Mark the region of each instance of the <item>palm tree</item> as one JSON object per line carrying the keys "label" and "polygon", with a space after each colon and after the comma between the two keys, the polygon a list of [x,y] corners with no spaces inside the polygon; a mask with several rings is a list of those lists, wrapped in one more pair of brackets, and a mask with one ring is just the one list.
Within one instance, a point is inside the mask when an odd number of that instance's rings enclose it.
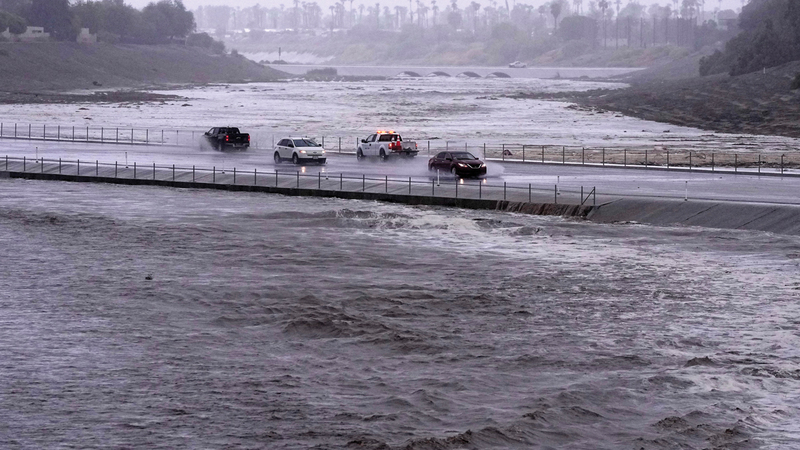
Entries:
{"label": "palm tree", "polygon": [[363,13],[365,8],[364,4],[360,4],[358,10],[359,8],[359,23],[361,23],[363,18]]}
{"label": "palm tree", "polygon": [[435,26],[437,22],[437,17],[439,9],[437,5],[436,4],[436,0],[431,0],[431,9],[433,12],[433,25]]}
{"label": "palm tree", "polygon": [[562,5],[560,1],[559,0],[555,0],[550,3],[550,11],[554,18],[554,30],[557,30],[558,26],[558,18],[561,13],[562,9]]}
{"label": "palm tree", "polygon": [[294,8],[294,28],[296,29],[298,26],[298,18],[300,1],[298,0],[293,0]]}
{"label": "palm tree", "polygon": [[575,7],[576,13],[576,14],[580,15],[582,11],[582,4],[583,0],[573,0],[573,3]]}
{"label": "palm tree", "polygon": [[603,39],[604,47],[606,47],[606,39],[607,41],[606,32],[606,11],[609,6],[609,2],[606,0],[601,0],[598,4],[599,8],[602,10],[603,14],[602,16],[603,20]]}

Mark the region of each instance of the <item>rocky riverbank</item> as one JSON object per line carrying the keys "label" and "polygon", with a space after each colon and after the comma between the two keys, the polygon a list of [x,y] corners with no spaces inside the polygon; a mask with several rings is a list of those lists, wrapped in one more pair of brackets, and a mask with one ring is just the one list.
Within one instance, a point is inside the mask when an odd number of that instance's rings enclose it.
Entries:
{"label": "rocky riverbank", "polygon": [[649,120],[699,128],[717,132],[738,133],[800,137],[800,90],[791,90],[790,86],[796,74],[800,72],[800,60],[760,72],[734,77],[723,75],[708,77],[670,78],[660,79],[656,72],[649,70],[641,74],[635,74],[620,80],[632,84],[629,88],[620,90],[602,89],[583,92],[571,92],[548,94],[530,93],[519,93],[512,96],[519,98],[542,98],[571,101],[586,107],[615,111],[626,115]]}

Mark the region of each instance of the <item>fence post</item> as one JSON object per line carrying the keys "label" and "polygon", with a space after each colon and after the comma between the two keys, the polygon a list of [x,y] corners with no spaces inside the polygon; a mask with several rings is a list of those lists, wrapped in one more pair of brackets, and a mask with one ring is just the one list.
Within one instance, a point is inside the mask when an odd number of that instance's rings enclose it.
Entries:
{"label": "fence post", "polygon": [[670,150],[666,150],[666,164],[668,169],[670,168],[669,151]]}
{"label": "fence post", "polygon": [[116,160],[115,163],[115,173],[114,171],[115,177],[113,178],[117,178],[118,174],[118,164]]}
{"label": "fence post", "polygon": [[215,174],[216,176],[215,166],[213,166],[212,169],[212,184],[215,184]]}
{"label": "fence post", "polygon": [[276,179],[275,183],[276,189],[278,186],[278,171],[276,168],[275,173],[275,181]]}
{"label": "fence post", "polygon": [[321,189],[321,172],[322,171],[318,172],[318,189]]}
{"label": "fence post", "polygon": [[96,160],[96,177],[99,176],[99,162],[100,161]]}
{"label": "fence post", "polygon": [[604,167],[605,163],[605,148],[602,148],[602,164]]}
{"label": "fence post", "polygon": [[138,163],[134,162],[134,172],[133,170],[134,179],[138,178],[137,177],[137,164]]}
{"label": "fence post", "polygon": [[482,199],[482,184],[483,183],[479,182],[479,199]]}
{"label": "fence post", "polygon": [[154,161],[153,166],[153,180],[157,179],[156,178],[156,165]]}
{"label": "fence post", "polygon": [[344,190],[343,189],[343,173],[340,173],[340,191]]}
{"label": "fence post", "polygon": [[522,161],[525,162],[525,146],[523,143],[522,150]]}
{"label": "fence post", "polygon": [[784,154],[782,154],[781,157],[780,173],[783,174],[784,170]]}
{"label": "fence post", "polygon": [[645,150],[645,166],[647,169],[648,165],[648,150]]}
{"label": "fence post", "polygon": [[176,146],[179,145],[179,130],[176,130]]}
{"label": "fence post", "polygon": [[365,174],[362,174],[362,192],[366,191],[365,190]]}
{"label": "fence post", "polygon": [[87,125],[86,130],[86,142],[89,142],[89,128]]}
{"label": "fence post", "polygon": [[75,128],[73,125],[72,130],[72,141],[75,141]]}
{"label": "fence post", "polygon": [[562,146],[562,164],[565,164],[565,146]]}
{"label": "fence post", "polygon": [[433,179],[431,180],[432,192],[432,197],[435,196],[435,180]]}
{"label": "fence post", "polygon": [[339,137],[338,140],[338,152],[341,153],[341,137]]}
{"label": "fence post", "polygon": [[504,162],[505,152],[505,148],[503,143],[502,145],[502,149],[501,156],[502,154],[502,159]]}
{"label": "fence post", "polygon": [[410,176],[409,178],[409,195],[411,195],[412,191],[412,180]]}
{"label": "fence post", "polygon": [[80,176],[80,161],[78,158],[77,163],[76,175]]}
{"label": "fence post", "polygon": [[149,144],[149,129],[146,129],[146,138],[145,143],[148,144]]}
{"label": "fence post", "polygon": [[174,183],[175,179],[175,166],[173,163],[172,168],[172,180]]}
{"label": "fence post", "polygon": [[257,184],[257,169],[254,169],[254,186],[258,185]]}
{"label": "fence post", "polygon": [[585,165],[585,147],[582,147],[582,165]]}
{"label": "fence post", "polygon": [[60,125],[58,125],[57,128],[57,141],[60,141]]}
{"label": "fence post", "polygon": [[323,134],[322,138],[322,142],[321,144],[324,149],[325,142],[325,138]]}
{"label": "fence post", "polygon": [[735,169],[735,173],[739,172],[738,171],[738,154],[735,154],[735,163],[734,165]]}
{"label": "fence post", "polygon": [[31,124],[29,124],[29,132],[28,139],[32,138],[31,137]]}
{"label": "fence post", "polygon": [[23,172],[26,172],[26,156],[23,156]]}
{"label": "fence post", "polygon": [[385,193],[389,194],[388,193],[388,175],[386,175],[385,178]]}
{"label": "fence post", "polygon": [[131,144],[135,143],[134,142],[134,130],[132,127],[131,134]]}
{"label": "fence post", "polygon": [[554,185],[554,204],[558,204],[557,199],[558,201],[558,196],[557,198],[558,192],[558,184]]}
{"label": "fence post", "polygon": [[457,200],[458,196],[458,186],[459,182],[458,178],[456,178],[455,183],[455,197]]}
{"label": "fence post", "polygon": [[233,183],[235,186],[236,182],[236,169],[234,166],[233,171]]}
{"label": "fence post", "polygon": [[104,129],[105,128],[101,127],[101,143],[103,142],[104,138]]}
{"label": "fence post", "polygon": [[692,152],[690,149],[689,154],[689,166],[690,172],[692,169]]}
{"label": "fence post", "polygon": [[119,141],[119,128],[116,128],[116,135],[115,139],[118,144]]}
{"label": "fence post", "polygon": [[193,165],[192,168],[192,183],[196,182],[195,181],[195,165]]}
{"label": "fence post", "polygon": [[61,158],[59,158],[59,174],[61,174],[62,170],[62,165]]}
{"label": "fence post", "polygon": [[299,185],[300,173],[298,170],[296,173],[296,186],[299,190]]}
{"label": "fence post", "polygon": [[504,181],[504,187],[503,194],[504,192],[503,199],[505,202],[506,198],[507,184],[508,183]]}
{"label": "fence post", "polygon": [[716,171],[715,170],[715,153],[712,152],[712,163],[711,168],[712,166],[712,172]]}
{"label": "fence post", "polygon": [[541,153],[541,162],[544,163],[545,161],[545,146],[542,146]]}
{"label": "fence post", "polygon": [[46,124],[44,124],[43,127],[43,131],[42,140],[46,140]]}
{"label": "fence post", "polygon": [[761,172],[761,156],[759,152],[758,159],[758,174],[762,173]]}
{"label": "fence post", "polygon": [[531,203],[532,199],[532,188],[530,182],[529,185],[529,199],[528,203]]}

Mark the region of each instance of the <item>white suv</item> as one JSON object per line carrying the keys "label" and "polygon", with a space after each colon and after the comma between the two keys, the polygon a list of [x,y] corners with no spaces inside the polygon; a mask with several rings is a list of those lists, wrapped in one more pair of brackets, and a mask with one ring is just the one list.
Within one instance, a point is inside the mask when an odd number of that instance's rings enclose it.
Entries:
{"label": "white suv", "polygon": [[311,138],[292,137],[281,139],[275,147],[274,156],[274,160],[277,165],[284,161],[291,161],[295,164],[299,164],[305,162],[315,162],[321,164],[325,164],[326,160],[325,151],[323,147]]}

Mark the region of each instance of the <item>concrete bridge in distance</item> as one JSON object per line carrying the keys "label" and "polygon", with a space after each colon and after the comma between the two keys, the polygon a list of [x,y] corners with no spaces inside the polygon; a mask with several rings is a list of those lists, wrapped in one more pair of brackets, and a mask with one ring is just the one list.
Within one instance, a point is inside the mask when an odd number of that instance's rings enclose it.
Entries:
{"label": "concrete bridge in distance", "polygon": [[605,68],[547,67],[513,68],[505,67],[429,66],[364,66],[275,64],[269,66],[277,70],[296,75],[305,75],[308,71],[330,68],[336,69],[339,76],[390,77],[460,77],[483,78],[578,78],[582,77],[595,78],[607,78],[639,70],[638,68]]}

